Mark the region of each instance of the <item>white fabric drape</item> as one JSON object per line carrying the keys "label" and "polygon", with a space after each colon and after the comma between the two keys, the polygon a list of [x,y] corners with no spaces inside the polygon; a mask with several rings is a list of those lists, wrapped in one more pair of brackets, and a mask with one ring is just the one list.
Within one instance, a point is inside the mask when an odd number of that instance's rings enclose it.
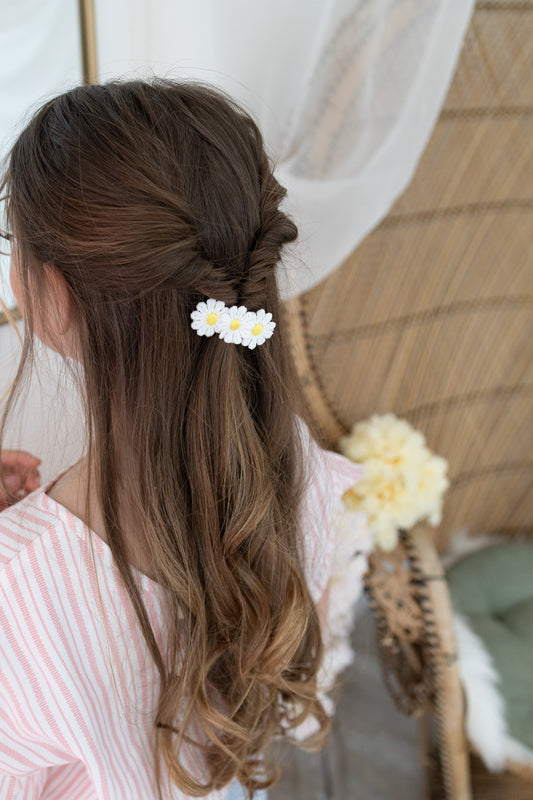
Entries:
{"label": "white fabric drape", "polygon": [[287,269],[280,272],[280,287],[285,298],[310,289],[337,267],[384,216],[408,184],[431,133],[449,86],[475,0],[271,0],[267,3],[251,3],[247,0],[197,0],[193,3],[168,0],[96,0],[99,80],[153,73],[175,77],[189,77],[219,85],[251,111],[263,132],[269,151],[277,165],[277,177],[289,192],[286,206],[299,226],[300,238],[285,260]]}

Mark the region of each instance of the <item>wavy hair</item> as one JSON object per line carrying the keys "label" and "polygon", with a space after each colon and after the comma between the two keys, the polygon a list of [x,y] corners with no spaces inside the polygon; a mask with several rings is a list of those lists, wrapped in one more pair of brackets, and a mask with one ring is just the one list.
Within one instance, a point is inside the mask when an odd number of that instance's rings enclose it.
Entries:
{"label": "wavy hair", "polygon": [[[47,325],[36,302],[47,291],[45,263],[61,273],[71,296],[87,422],[88,454],[109,546],[162,682],[155,717],[154,770],[161,800],[160,756],[164,758],[170,780],[192,797],[219,789],[236,777],[249,792],[272,785],[280,775],[269,745],[313,714],[321,727],[311,746],[322,746],[330,722],[317,696],[316,678],[323,651],[317,612],[305,580],[299,511],[305,491],[305,463],[296,414],[313,430],[293,364],[275,274],[282,246],[298,237],[294,222],[278,208],[286,192],[276,180],[257,125],[231,98],[209,85],[156,78],[77,87],[48,101],[35,112],[11,149],[1,185],[6,197],[6,218],[16,237],[19,278],[25,302],[25,340],[20,366],[3,418],[2,432],[32,355],[34,320]],[[189,313],[207,297],[270,311],[277,324],[273,337],[255,350],[196,335]],[[156,579],[164,593],[168,640],[166,653],[160,652],[126,552],[127,536],[120,509],[132,508]],[[196,748],[204,776],[188,771],[178,756],[184,743]],[[203,735],[191,737],[193,719]]]}

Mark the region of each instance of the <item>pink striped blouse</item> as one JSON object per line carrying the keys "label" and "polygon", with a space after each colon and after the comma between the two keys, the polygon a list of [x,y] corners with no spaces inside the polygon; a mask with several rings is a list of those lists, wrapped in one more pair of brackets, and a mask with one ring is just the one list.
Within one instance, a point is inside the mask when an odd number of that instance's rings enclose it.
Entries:
{"label": "pink striped blouse", "polygon": [[[156,800],[150,742],[159,676],[137,627],[136,618],[107,544],[64,507],[46,495],[51,482],[0,514],[0,800]],[[333,518],[342,493],[361,479],[364,469],[338,454],[321,450],[312,442],[309,457],[309,481],[302,521],[307,579],[314,601],[318,601],[327,586],[334,543]],[[159,585],[142,573],[138,573],[147,609],[159,647],[163,652],[164,626],[158,594]],[[185,800],[186,796],[174,786],[167,799]],[[227,788],[207,795],[210,800],[223,800]],[[182,753],[183,762],[194,769],[190,754]],[[89,539],[93,540],[96,564],[92,562]],[[167,772],[162,762],[162,772],[165,786]]]}

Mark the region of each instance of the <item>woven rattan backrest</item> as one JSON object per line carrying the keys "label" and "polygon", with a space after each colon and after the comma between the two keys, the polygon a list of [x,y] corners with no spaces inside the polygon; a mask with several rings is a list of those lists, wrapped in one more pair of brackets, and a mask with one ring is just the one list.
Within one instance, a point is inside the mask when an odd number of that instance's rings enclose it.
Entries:
{"label": "woven rattan backrest", "polygon": [[445,499],[443,520],[436,537],[441,550],[452,534],[465,525],[473,533],[505,532],[509,535],[533,529],[533,2],[477,2],[452,85],[432,137],[411,184],[386,217],[332,276],[287,306],[297,361],[309,402],[333,446],[354,423],[375,413],[393,412],[424,432],[431,450],[448,459],[451,484]]}

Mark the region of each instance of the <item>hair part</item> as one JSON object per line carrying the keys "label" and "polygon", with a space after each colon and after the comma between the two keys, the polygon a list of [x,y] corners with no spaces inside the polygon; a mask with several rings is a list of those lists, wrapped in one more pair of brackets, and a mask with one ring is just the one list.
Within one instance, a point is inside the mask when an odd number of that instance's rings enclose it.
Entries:
{"label": "hair part", "polygon": [[[292,360],[275,272],[283,246],[298,236],[294,222],[278,208],[286,192],[276,180],[258,128],[250,116],[221,91],[206,85],[155,78],[79,87],[51,99],[36,112],[12,148],[0,190],[7,192],[6,215],[15,235],[26,322],[22,359],[2,422],[2,433],[32,357],[34,322],[47,323],[35,300],[46,290],[45,263],[53,266],[65,281],[71,297],[87,421],[89,458],[96,475],[96,491],[105,521],[107,541],[162,682],[155,717],[154,767],[160,799],[160,755],[164,758],[170,780],[193,797],[221,788],[235,777],[250,792],[273,784],[279,775],[267,755],[271,741],[313,714],[321,727],[313,742],[322,745],[330,722],[317,696],[316,678],[323,650],[317,612],[305,581],[299,512],[305,489],[306,472],[296,413],[313,429]],[[205,296],[270,312],[277,324],[274,335],[255,350],[196,335],[189,314]],[[127,560],[123,508],[132,509],[164,597],[169,640],[166,654],[159,650],[135,576]],[[184,745],[196,748],[206,766],[202,774],[192,774],[177,756]],[[192,720],[202,735],[190,738]]]}

